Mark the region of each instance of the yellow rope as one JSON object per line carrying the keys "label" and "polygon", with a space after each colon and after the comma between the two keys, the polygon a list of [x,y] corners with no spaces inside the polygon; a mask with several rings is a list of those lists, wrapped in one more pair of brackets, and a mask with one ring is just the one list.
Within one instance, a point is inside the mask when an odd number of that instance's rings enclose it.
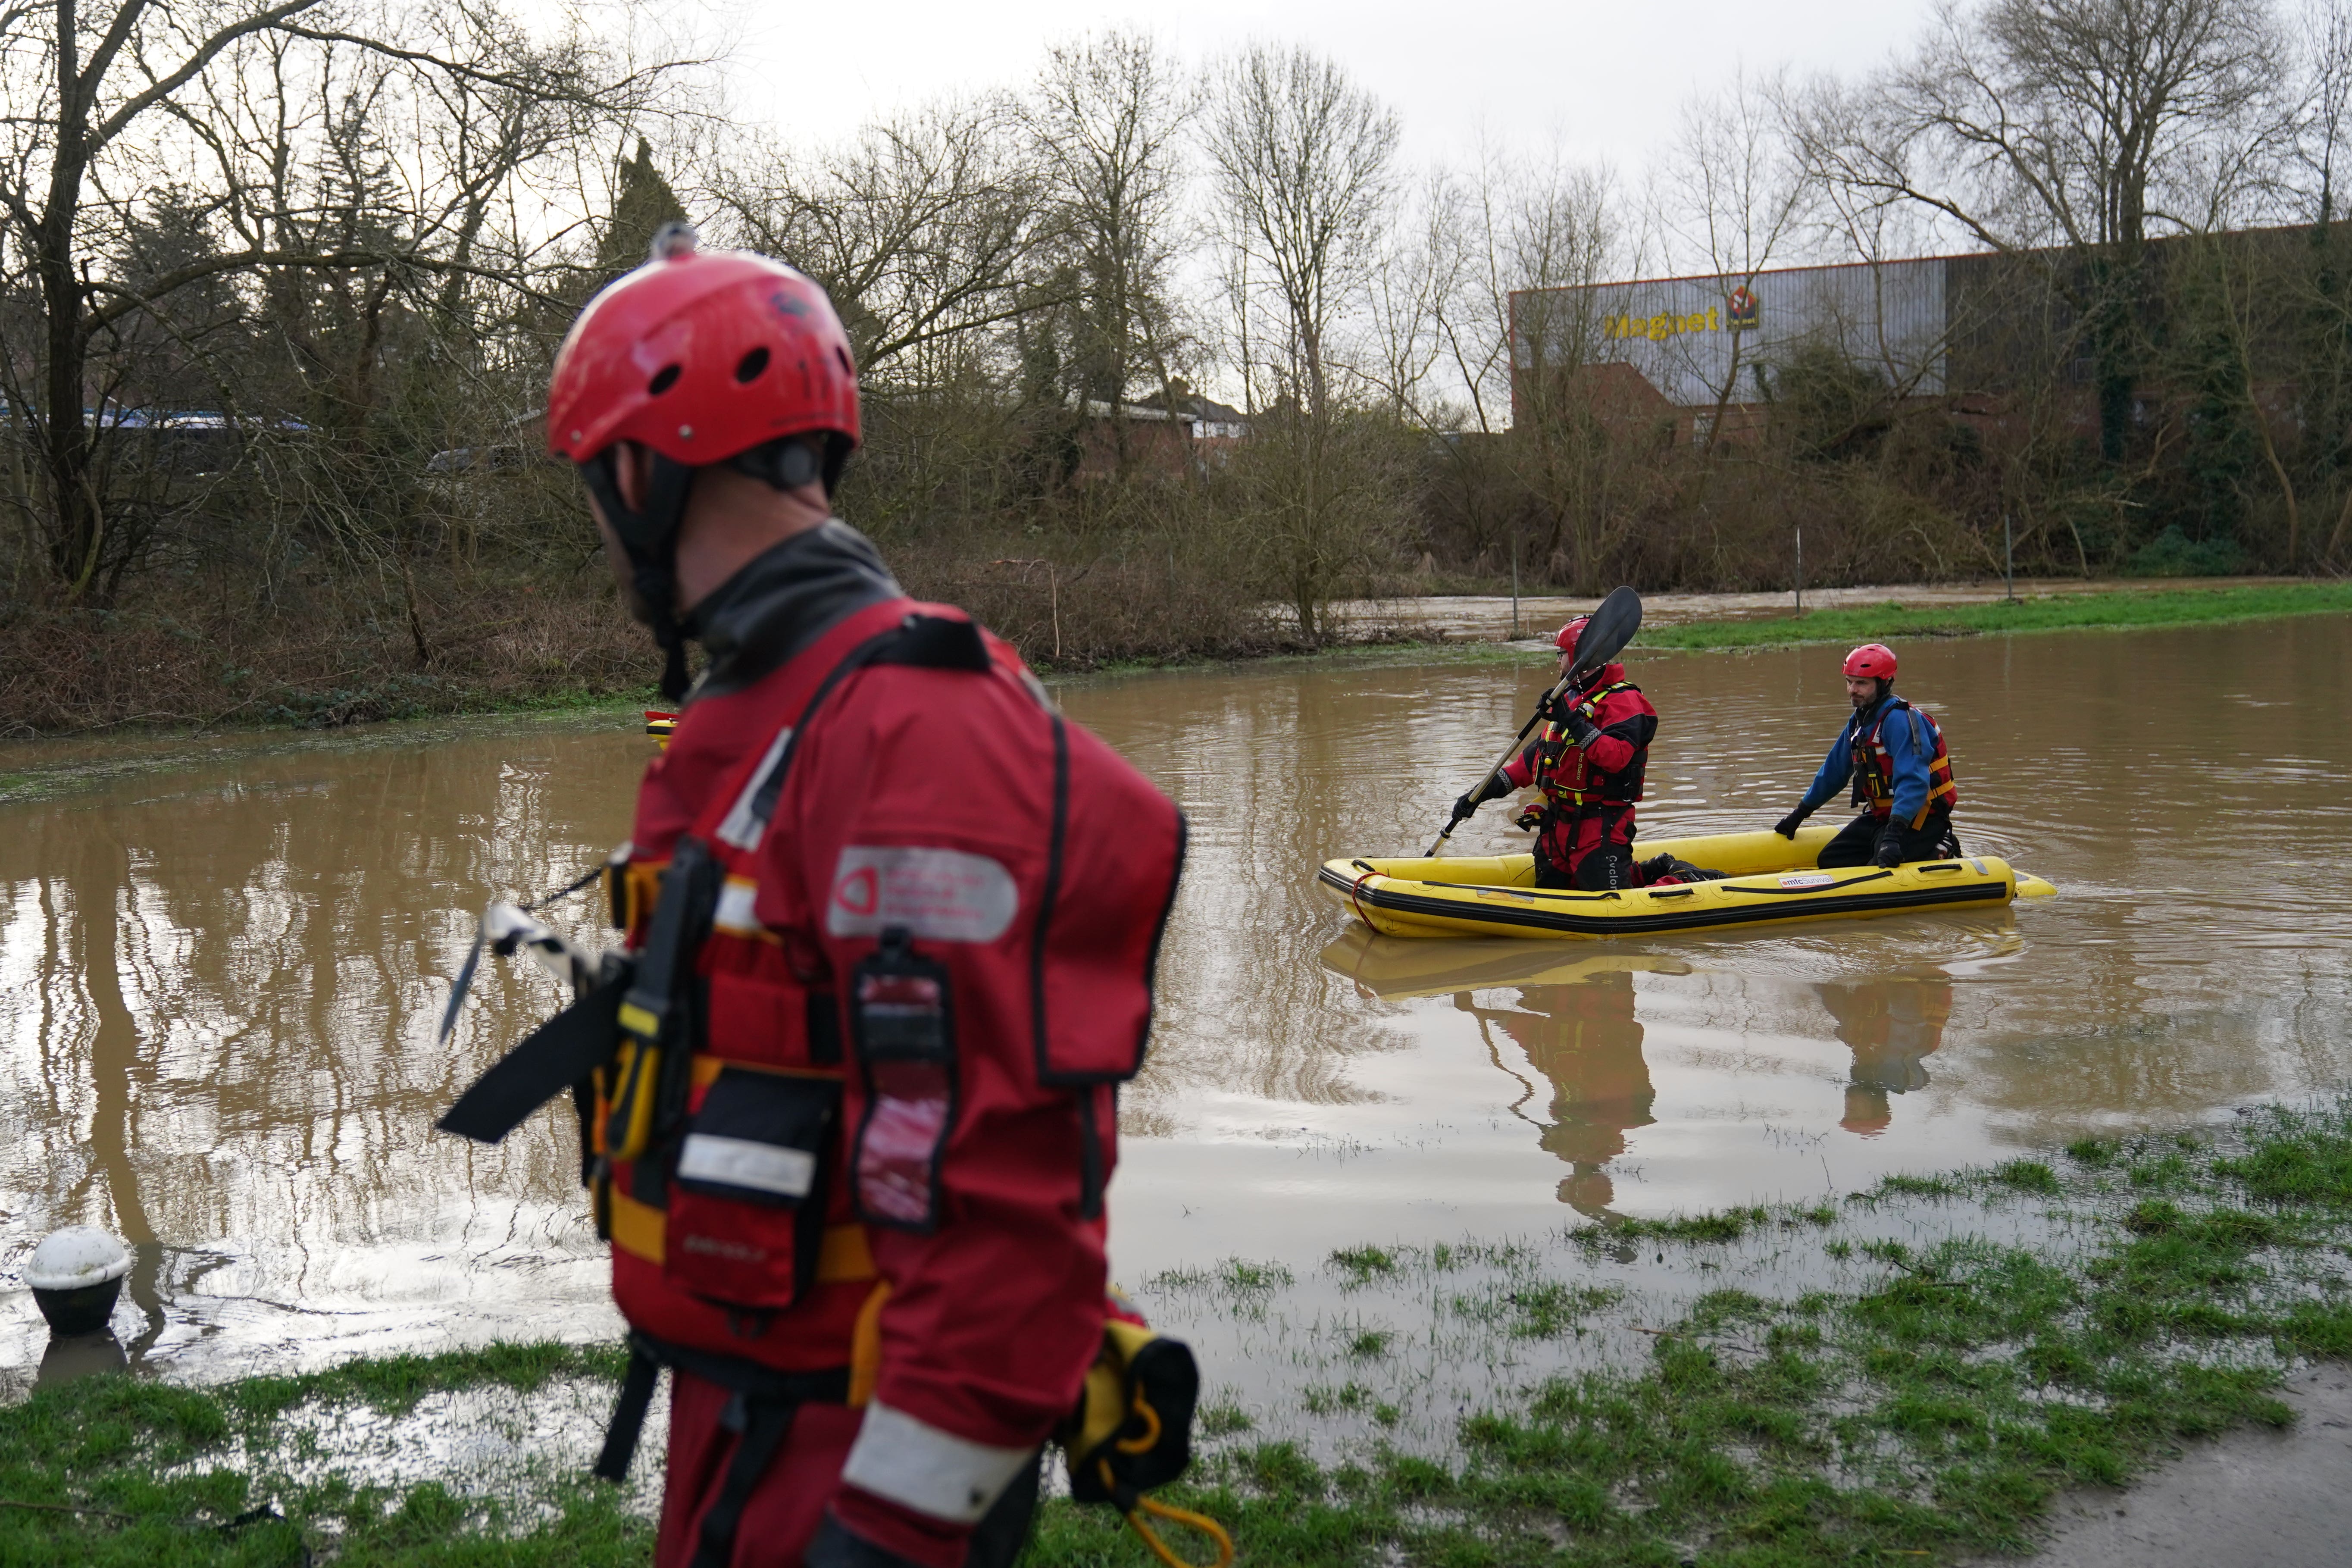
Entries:
{"label": "yellow rope", "polygon": [[[1172,1521],[1186,1525],[1209,1538],[1218,1549],[1215,1563],[1207,1568],[1231,1568],[1235,1552],[1228,1533],[1217,1522],[1203,1514],[1162,1504],[1147,1497],[1139,1500],[1140,1509]],[[1202,1568],[1175,1554],[1137,1511],[1125,1514],[1128,1524],[1167,1568]]]}
{"label": "yellow rope", "polygon": [[[1139,1510],[1122,1514],[1129,1527],[1166,1568],[1229,1568],[1235,1557],[1231,1537],[1220,1524],[1203,1514],[1167,1505],[1148,1497],[1138,1497]],[[1210,1539],[1218,1550],[1214,1564],[1194,1564],[1177,1555],[1139,1515],[1143,1511],[1188,1526]],[[1106,1489],[1114,1489],[1115,1483],[1108,1458],[1098,1462]]]}

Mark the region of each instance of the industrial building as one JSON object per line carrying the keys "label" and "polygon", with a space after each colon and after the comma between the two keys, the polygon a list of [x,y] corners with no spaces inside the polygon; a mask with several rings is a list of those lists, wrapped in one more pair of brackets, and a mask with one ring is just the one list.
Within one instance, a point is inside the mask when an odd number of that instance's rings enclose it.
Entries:
{"label": "industrial building", "polygon": [[1678,440],[1705,442],[1720,421],[1722,437],[1738,439],[1759,426],[1772,376],[1805,346],[1822,346],[1875,374],[1897,397],[1937,396],[1949,389],[1953,345],[1967,325],[1953,306],[1983,285],[1992,256],[1959,256],[1769,270],[1748,276],[1696,276],[1513,292],[1514,418],[1530,415],[1525,405],[1544,374],[1576,373],[1586,395],[1603,399],[1618,417],[1672,421]]}
{"label": "industrial building", "polygon": [[[1520,290],[1511,294],[1514,421],[1541,416],[1541,399],[1566,392],[1601,405],[1614,426],[1649,427],[1675,441],[1746,440],[1759,432],[1783,372],[1807,353],[1832,355],[1843,371],[1869,377],[1895,404],[1932,398],[1950,414],[1983,429],[2006,423],[2029,391],[2063,422],[2088,435],[2099,426],[2095,363],[2075,308],[2120,275],[2116,262],[2055,249],[1949,256]],[[2143,345],[2179,342],[2191,278],[2201,278],[2209,313],[2215,278],[2228,278],[2246,372],[2266,416],[2292,425],[2294,388],[2309,375],[2308,313],[2331,274],[2345,274],[2352,251],[2352,224],[2297,226],[2150,241],[2130,270],[2126,313]],[[2130,398],[2130,422],[2146,426],[2181,395],[2158,354],[2141,354]]]}

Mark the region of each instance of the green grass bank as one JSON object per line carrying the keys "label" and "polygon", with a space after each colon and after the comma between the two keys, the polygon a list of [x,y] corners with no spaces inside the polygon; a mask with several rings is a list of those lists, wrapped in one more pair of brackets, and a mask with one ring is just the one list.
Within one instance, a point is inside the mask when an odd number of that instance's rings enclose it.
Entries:
{"label": "green grass bank", "polygon": [[1970,605],[1912,607],[1891,602],[1883,605],[1822,610],[1786,617],[1691,622],[1645,626],[1635,641],[1638,647],[1656,649],[1728,650],[1798,645],[2082,630],[2135,630],[2233,623],[2315,615],[2352,613],[2352,582],[2315,582],[2215,588],[2179,587],[2054,595]]}
{"label": "green grass bank", "polygon": [[[2038,1512],[2060,1488],[2122,1484],[2186,1440],[2294,1419],[2274,1390],[2299,1359],[2352,1357],[2352,1099],[2313,1108],[2250,1110],[2231,1131],[2073,1143],[2062,1153],[1933,1177],[1895,1177],[1844,1198],[1583,1227],[1537,1246],[1347,1247],[1312,1272],[1341,1299],[1400,1289],[1430,1303],[1431,1323],[1400,1330],[1342,1311],[1285,1332],[1320,1371],[1297,1401],[1306,1413],[1359,1434],[1330,1442],[1273,1436],[1233,1396],[1263,1369],[1211,1365],[1195,1477],[1167,1495],[1227,1522],[1247,1563],[1274,1566],[1711,1564],[1742,1568],[1928,1561],[2030,1546]],[[379,1438],[401,1422],[488,1426],[516,1450],[547,1449],[545,1399],[562,1394],[583,1432],[602,1409],[619,1365],[612,1352],[542,1345],[359,1363],[311,1376],[254,1378],[201,1389],[104,1376],[43,1392],[0,1413],[0,1562],[14,1563],[336,1563],[605,1565],[647,1561],[649,1477],[632,1493],[587,1481],[581,1447],[488,1478],[482,1466],[402,1476]],[[1480,1339],[1498,1366],[1517,1348],[1618,1342],[1639,1348],[1519,1382],[1448,1413],[1448,1440],[1433,1453],[1402,1440],[1399,1367],[1416,1337],[1442,1331]],[[1163,1321],[1277,1313],[1288,1268],[1240,1262],[1150,1282]],[[1042,1568],[1150,1562],[1111,1515],[1049,1503],[1025,1562]],[[1654,1258],[1685,1281],[1674,1310],[1647,1312],[1612,1276]],[[1734,1287],[1739,1258],[1769,1257],[1809,1288],[1779,1293]]]}

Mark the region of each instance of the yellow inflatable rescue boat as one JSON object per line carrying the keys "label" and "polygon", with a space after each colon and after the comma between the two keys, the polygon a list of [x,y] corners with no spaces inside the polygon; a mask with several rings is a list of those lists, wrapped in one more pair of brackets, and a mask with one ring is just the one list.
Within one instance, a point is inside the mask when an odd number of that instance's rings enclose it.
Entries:
{"label": "yellow inflatable rescue boat", "polygon": [[1867,917],[1922,909],[2002,906],[2018,897],[2047,897],[2056,892],[2051,884],[1989,855],[1903,865],[1819,869],[1815,858],[1837,830],[1827,826],[1801,829],[1793,842],[1766,831],[1639,843],[1635,854],[1643,860],[1662,852],[1727,875],[1724,880],[1609,892],[1540,889],[1534,886],[1533,856],[1329,860],[1322,864],[1318,885],[1336,902],[1382,935],[1410,937],[1601,938],[1827,919]]}

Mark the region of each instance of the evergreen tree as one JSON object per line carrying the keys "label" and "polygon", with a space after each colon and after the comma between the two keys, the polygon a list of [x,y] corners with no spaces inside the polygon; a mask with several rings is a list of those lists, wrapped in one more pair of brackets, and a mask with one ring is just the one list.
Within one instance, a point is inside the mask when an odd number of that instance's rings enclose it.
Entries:
{"label": "evergreen tree", "polygon": [[655,163],[649,142],[640,136],[635,156],[620,162],[616,197],[600,245],[597,261],[599,272],[608,279],[644,262],[655,235],[665,223],[688,220],[686,211]]}

